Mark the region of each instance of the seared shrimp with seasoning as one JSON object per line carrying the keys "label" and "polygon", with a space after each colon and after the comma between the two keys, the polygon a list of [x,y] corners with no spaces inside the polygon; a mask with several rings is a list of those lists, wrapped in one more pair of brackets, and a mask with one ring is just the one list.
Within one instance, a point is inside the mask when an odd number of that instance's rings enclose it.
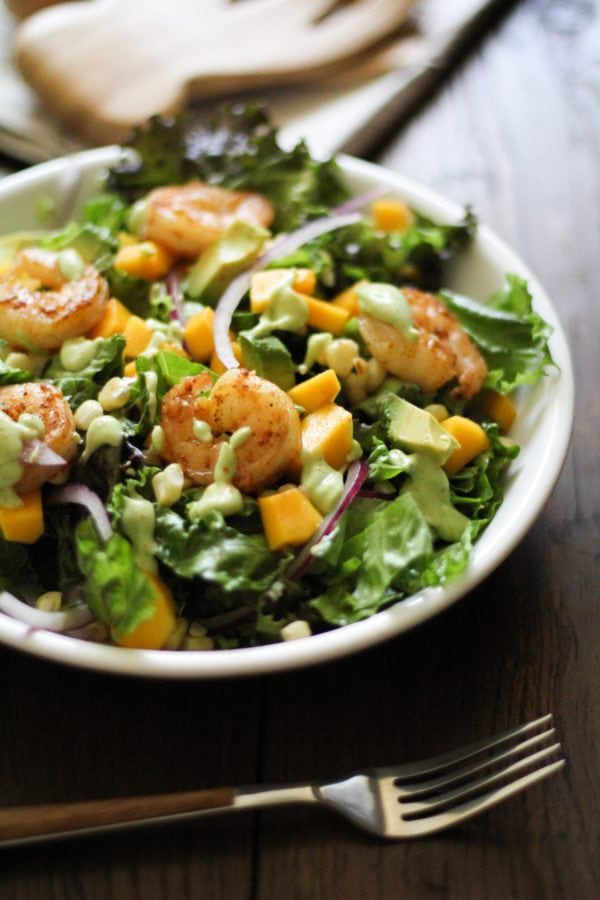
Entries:
{"label": "seared shrimp with seasoning", "polygon": [[[0,387],[0,412],[15,422],[24,416],[33,417],[39,424],[39,440],[66,462],[70,461],[76,453],[78,442],[73,415],[65,398],[59,389],[47,383],[26,383]],[[40,487],[55,474],[57,469],[35,462],[35,453],[30,461],[22,463],[22,472],[19,479],[12,486],[15,492],[20,495],[26,494]]]}
{"label": "seared shrimp with seasoning", "polygon": [[201,182],[191,182],[185,185],[161,187],[151,192],[145,200],[141,236],[153,240],[166,247],[178,256],[188,259],[195,259],[209,246],[216,241],[234,220],[240,219],[257,226],[267,228],[274,219],[274,210],[270,202],[258,193],[235,191],[205,184]]}
{"label": "seared shrimp with seasoning", "polygon": [[0,278],[0,337],[14,347],[28,349],[58,350],[66,340],[81,336],[90,330],[102,315],[109,296],[108,283],[93,266],[85,264],[77,254],[62,254],[33,247],[20,251],[10,270]]}
{"label": "seared shrimp with seasoning", "polygon": [[162,401],[161,422],[164,433],[164,445],[160,453],[170,462],[178,462],[186,476],[198,485],[209,485],[214,479],[214,472],[222,444],[240,428],[249,427],[249,436],[235,450],[235,472],[232,483],[243,493],[254,493],[274,483],[299,462],[301,443],[301,432],[298,412],[287,394],[274,384],[247,370],[238,368],[226,371],[214,384],[208,373],[184,378],[167,393]]}
{"label": "seared shrimp with seasoning", "polygon": [[409,306],[413,326],[419,331],[416,340],[412,340],[392,325],[371,315],[361,313],[358,317],[359,330],[372,356],[382,364],[388,372],[407,382],[417,384],[427,393],[432,393],[455,378],[459,382],[454,392],[468,400],[479,392],[488,370],[484,359],[456,318],[435,295],[415,289],[403,287],[402,292]]}

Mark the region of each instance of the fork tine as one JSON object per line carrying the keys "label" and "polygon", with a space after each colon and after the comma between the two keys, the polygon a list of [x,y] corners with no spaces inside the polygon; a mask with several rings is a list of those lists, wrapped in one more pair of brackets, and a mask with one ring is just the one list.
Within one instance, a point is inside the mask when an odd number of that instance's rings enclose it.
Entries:
{"label": "fork tine", "polygon": [[409,793],[406,798],[400,796],[398,800],[401,806],[401,814],[404,819],[420,815],[430,815],[454,805],[462,803],[463,799],[476,797],[481,794],[483,790],[505,782],[524,770],[529,769],[556,754],[560,749],[560,744],[554,744],[505,767],[495,773],[465,784],[460,787],[438,794],[434,795],[429,799],[413,802]]}
{"label": "fork tine", "polygon": [[530,787],[564,768],[566,760],[560,759],[533,772],[524,775],[509,784],[462,803],[453,808],[435,815],[403,821],[402,832],[402,837],[417,837],[435,833],[447,828],[452,827],[477,815]]}
{"label": "fork tine", "polygon": [[[405,788],[403,782],[402,777],[394,779],[394,786],[401,788],[401,793],[412,799],[425,796],[468,780],[478,773],[488,770],[515,757],[525,753],[555,737],[555,729],[551,728],[538,735],[526,739],[505,751],[493,754],[479,762],[458,768],[454,768],[440,777],[428,778],[422,781],[414,781],[413,777]],[[468,757],[466,761],[468,764],[472,757]]]}
{"label": "fork tine", "polygon": [[378,774],[391,777],[395,775],[399,783],[443,772],[448,769],[483,753],[500,747],[535,731],[542,726],[550,726],[553,716],[549,714],[537,719],[486,739],[483,739],[452,751],[421,761],[395,768],[392,767],[378,770]]}

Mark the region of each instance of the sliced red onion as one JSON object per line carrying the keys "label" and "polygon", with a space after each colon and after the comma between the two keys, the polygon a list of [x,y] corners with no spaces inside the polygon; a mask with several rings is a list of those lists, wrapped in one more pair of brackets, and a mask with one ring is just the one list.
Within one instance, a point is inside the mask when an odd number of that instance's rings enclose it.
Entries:
{"label": "sliced red onion", "polygon": [[227,369],[240,366],[232,350],[229,332],[233,315],[249,287],[252,274],[276,259],[291,253],[310,241],[326,233],[359,222],[363,216],[358,212],[350,212],[343,215],[334,215],[313,220],[292,233],[283,237],[260,256],[251,267],[233,280],[223,294],[216,308],[213,326],[214,341],[216,354]]}
{"label": "sliced red onion", "polygon": [[337,505],[323,520],[319,528],[310,540],[306,543],[285,574],[286,579],[291,580],[297,579],[305,573],[312,560],[312,551],[315,545],[323,538],[331,533],[352,501],[358,493],[368,474],[369,470],[368,464],[365,460],[361,459],[351,463],[348,469],[343,492]]}
{"label": "sliced red onion", "polygon": [[340,215],[359,210],[388,193],[390,188],[380,185],[353,197],[336,207],[334,213]]}
{"label": "sliced red onion", "polygon": [[165,279],[165,284],[168,292],[173,302],[174,309],[171,314],[171,318],[182,323],[185,321],[183,297],[181,289],[181,283],[183,272],[180,268],[175,268],[168,273]]}
{"label": "sliced red onion", "polygon": [[44,468],[58,470],[66,465],[66,460],[54,451],[44,442],[37,439],[33,439],[24,443],[20,457],[21,462],[25,464],[35,464]]}
{"label": "sliced red onion", "polygon": [[0,611],[32,627],[57,632],[65,632],[83,627],[94,619],[88,607],[82,604],[62,611],[53,612],[42,610],[28,604],[6,591],[1,591],[0,596]]}
{"label": "sliced red onion", "polygon": [[112,527],[105,506],[97,495],[85,485],[78,483],[72,483],[59,488],[53,492],[49,502],[53,504],[66,503],[78,504],[86,508],[93,520],[99,535],[106,542],[112,535]]}

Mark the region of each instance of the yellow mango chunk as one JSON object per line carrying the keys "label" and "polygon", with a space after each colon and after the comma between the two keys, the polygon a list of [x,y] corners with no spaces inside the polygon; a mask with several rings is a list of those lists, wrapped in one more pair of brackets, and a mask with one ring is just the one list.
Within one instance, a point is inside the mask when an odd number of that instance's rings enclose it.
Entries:
{"label": "yellow mango chunk", "polygon": [[341,388],[337,373],[332,369],[327,369],[290,389],[287,394],[295,404],[303,408],[307,413],[312,412],[324,404],[333,402]]}
{"label": "yellow mango chunk", "polygon": [[490,440],[481,426],[472,420],[459,415],[454,415],[441,422],[442,427],[455,437],[460,445],[450,456],[444,465],[443,468],[448,475],[453,475],[460,471],[465,465],[490,446]]}
{"label": "yellow mango chunk", "polygon": [[491,389],[485,389],[477,396],[477,405],[480,410],[491,419],[498,424],[503,432],[507,433],[510,429],[516,416],[516,409],[512,401],[509,397]]}
{"label": "yellow mango chunk", "polygon": [[352,450],[353,436],[353,426],[352,415],[349,410],[333,403],[326,403],[316,410],[306,415],[302,421],[302,449],[308,453],[321,455],[328,464],[334,468],[340,469],[345,465]]}
{"label": "yellow mango chunk", "polygon": [[146,348],[152,336],[152,330],[145,320],[136,315],[130,315],[125,325],[123,332],[126,339],[126,344],[124,352],[125,357],[130,358],[134,358],[140,355]]}
{"label": "yellow mango chunk", "polygon": [[267,544],[270,550],[278,550],[286,546],[293,546],[303,544],[312,537],[322,521],[322,516],[297,486],[285,487],[275,493],[264,495],[258,498],[258,505],[261,516]]}
{"label": "yellow mango chunk", "polygon": [[174,259],[172,254],[167,249],[153,241],[147,240],[142,242],[123,244],[117,252],[114,261],[115,268],[129,275],[147,280],[155,280],[167,274],[172,267]]}
{"label": "yellow mango chunk", "polygon": [[366,279],[362,279],[355,284],[352,285],[334,297],[331,301],[333,305],[338,306],[346,310],[351,317],[358,316],[360,309],[357,288],[368,283]]}
{"label": "yellow mango chunk", "polygon": [[339,305],[335,305],[330,301],[321,300],[313,297],[305,296],[308,307],[308,325],[320,331],[327,331],[334,335],[339,335],[343,330],[350,317],[350,312]]}
{"label": "yellow mango chunk", "polygon": [[135,377],[137,374],[136,360],[132,360],[124,365],[123,374],[126,377]]}
{"label": "yellow mango chunk", "polygon": [[117,334],[123,334],[128,320],[132,314],[120,301],[115,298],[110,298],[107,303],[101,317],[98,321],[88,333],[89,338],[107,338]]}
{"label": "yellow mango chunk", "polygon": [[214,351],[213,323],[214,319],[214,310],[210,307],[206,307],[191,315],[184,326],[184,341],[192,359],[204,363],[208,363]]}
{"label": "yellow mango chunk", "polygon": [[259,314],[265,311],[273,292],[284,279],[293,273],[292,289],[301,293],[310,295],[314,292],[316,285],[316,274],[313,270],[306,268],[299,268],[295,269],[271,269],[255,273],[251,278],[250,291],[250,308],[253,313]]}
{"label": "yellow mango chunk", "polygon": [[129,246],[134,245],[138,243],[138,238],[133,234],[129,232],[125,231],[121,231],[118,235],[119,246]]}
{"label": "yellow mango chunk", "polygon": [[[212,355],[210,360],[209,367],[212,371],[218,375],[222,374],[227,370],[217,355],[215,350]],[[234,356],[239,363],[243,365],[242,351],[239,342],[233,340],[231,344]]]}
{"label": "yellow mango chunk", "polygon": [[373,217],[373,222],[376,229],[388,232],[397,231],[406,231],[410,225],[412,220],[412,214],[409,208],[403,202],[391,199],[382,198],[372,202],[371,209]]}
{"label": "yellow mango chunk", "polygon": [[0,507],[0,528],[5,540],[27,544],[34,544],[44,532],[44,520],[41,491],[38,489],[22,496],[22,505],[14,508],[8,508]]}
{"label": "yellow mango chunk", "polygon": [[157,576],[147,572],[147,577],[154,589],[155,599],[154,611],[151,617],[141,623],[130,633],[120,637],[117,642],[121,647],[144,649],[160,649],[165,643],[175,627],[176,621],[176,609],[174,599],[168,586]]}

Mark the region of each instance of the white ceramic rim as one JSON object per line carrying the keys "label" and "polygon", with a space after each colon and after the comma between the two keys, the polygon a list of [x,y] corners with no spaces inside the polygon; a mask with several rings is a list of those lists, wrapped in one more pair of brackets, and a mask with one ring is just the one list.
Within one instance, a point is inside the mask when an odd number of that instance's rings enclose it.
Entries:
{"label": "white ceramic rim", "polygon": [[[560,371],[545,378],[536,387],[525,392],[517,420],[526,423],[522,453],[510,469],[505,502],[475,546],[469,569],[463,576],[444,587],[427,589],[367,619],[326,633],[292,641],[244,649],[198,652],[134,650],[89,642],[31,627],[0,613],[0,642],[19,650],[60,663],[107,673],[165,679],[212,679],[258,675],[295,669],[330,661],[367,648],[405,632],[445,610],[478,585],[512,552],[536,519],[553,490],[568,451],[574,416],[574,380],[568,344],[557,314],[545,290],[520,258],[486,226],[480,226],[472,261],[465,261],[467,267],[475,261],[483,299],[503,284],[499,273],[512,272],[527,279],[536,310],[555,328],[550,341],[551,351]],[[56,191],[59,198],[66,188],[74,200],[79,183],[84,194],[96,186],[99,174],[118,157],[119,148],[105,147],[56,159],[8,177],[0,181],[0,209],[17,202],[33,227],[36,194]],[[351,157],[341,156],[339,164],[357,192],[381,182],[411,206],[434,219],[457,223],[465,211],[453,202],[399,174]],[[18,221],[16,227],[26,227]]]}

